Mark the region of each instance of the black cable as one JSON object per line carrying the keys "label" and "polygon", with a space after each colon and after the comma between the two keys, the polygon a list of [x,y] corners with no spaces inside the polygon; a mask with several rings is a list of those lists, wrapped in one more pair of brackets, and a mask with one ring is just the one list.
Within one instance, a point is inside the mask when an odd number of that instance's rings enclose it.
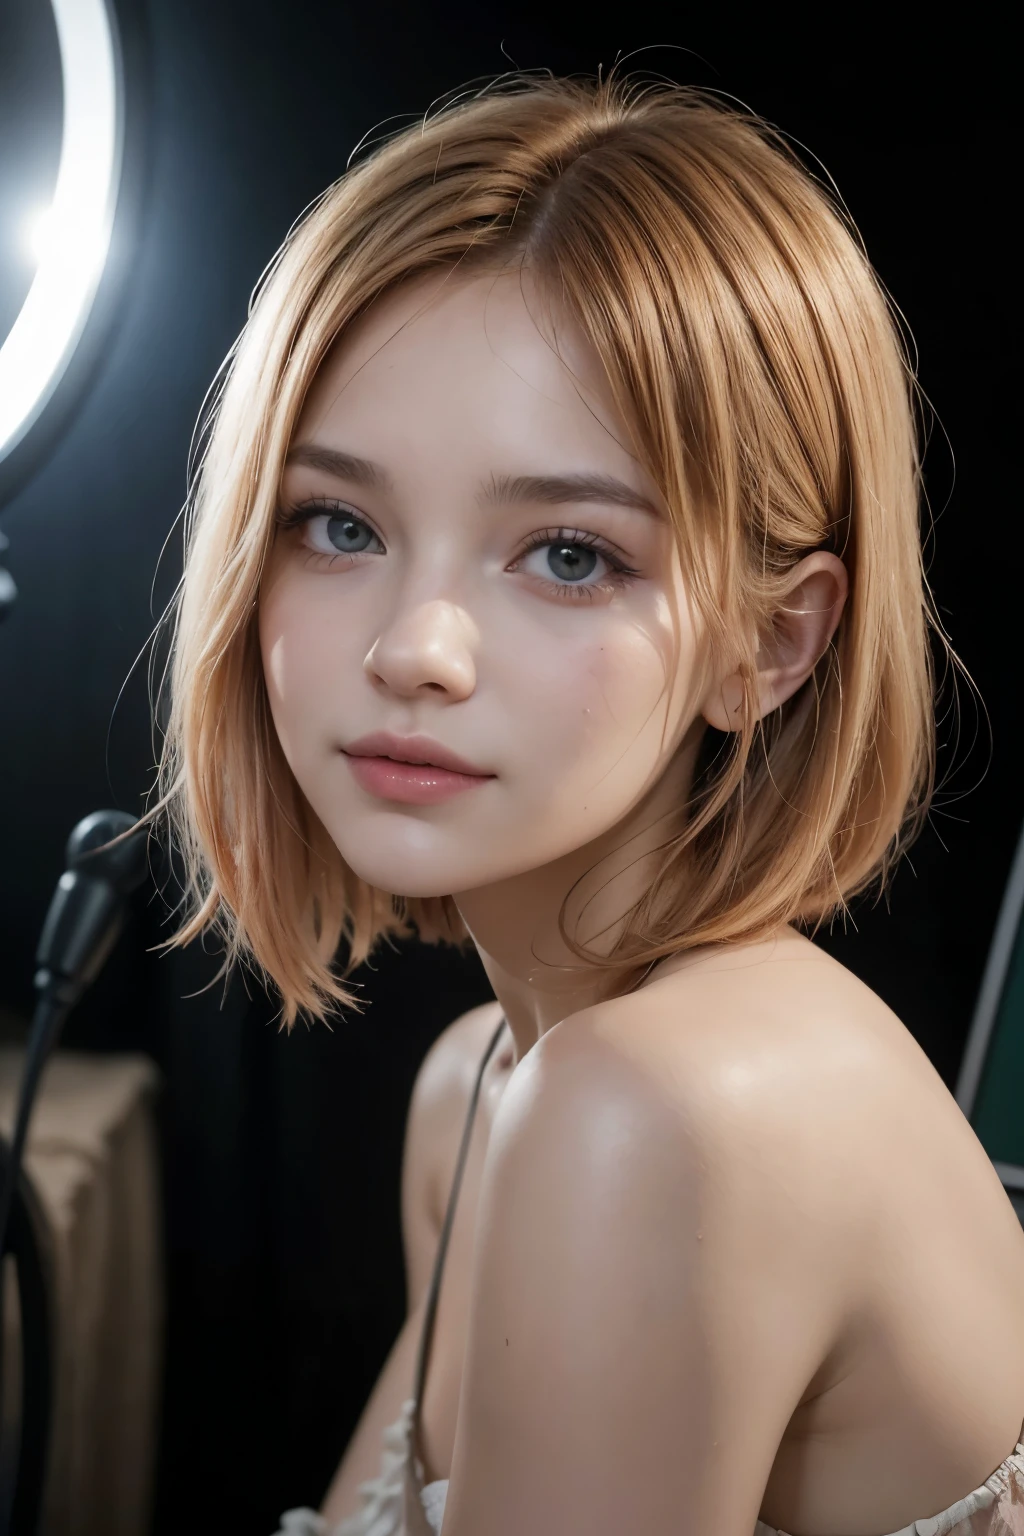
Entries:
{"label": "black cable", "polygon": [[[28,1180],[23,1175],[15,1188],[9,1216],[8,1249],[16,1268],[21,1341],[21,1411],[16,1442],[0,1461],[0,1536],[38,1536],[48,1459],[54,1379],[53,1362],[54,1266],[47,1220]],[[0,1139],[0,1169],[6,1170],[9,1153],[6,1144]]]}
{"label": "black cable", "polygon": [[[5,1158],[0,1192],[0,1401],[2,1397],[3,1288],[1,1263],[8,1250],[9,1223],[21,1183],[21,1166],[28,1128],[43,1069],[57,1043],[68,1013],[102,968],[124,925],[128,895],[144,881],[148,872],[146,837],[134,818],[121,811],[95,811],[74,827],[65,850],[67,867],[60,878],[43,926],[36,958],[35,986],[39,995],[28,1041],[9,1156]],[[22,1382],[23,1421],[41,1384]],[[17,1267],[23,1315],[25,1311],[24,1287],[29,1284],[23,1264]],[[36,1297],[27,1296],[29,1311],[35,1305]],[[43,1425],[42,1440],[45,1445],[49,1425]],[[24,1468],[19,1466],[17,1481],[20,1485]]]}
{"label": "black cable", "polygon": [[[7,1251],[7,1231],[14,1191],[20,1175],[25,1139],[42,1071],[59,1037],[75,994],[61,978],[57,978],[39,997],[30,1032],[9,1154],[6,1159],[0,1202],[0,1262]],[[0,1351],[2,1351],[2,1334],[0,1334]]]}

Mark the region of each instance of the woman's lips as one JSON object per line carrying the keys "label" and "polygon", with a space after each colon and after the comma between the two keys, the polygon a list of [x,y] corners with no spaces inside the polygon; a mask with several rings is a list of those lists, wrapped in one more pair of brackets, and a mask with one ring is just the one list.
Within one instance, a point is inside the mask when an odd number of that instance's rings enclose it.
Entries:
{"label": "woman's lips", "polygon": [[362,788],[379,798],[411,804],[426,805],[438,803],[468,789],[489,782],[494,776],[463,773],[432,765],[403,762],[382,756],[351,755],[344,753],[353,775]]}
{"label": "woman's lips", "polygon": [[368,792],[379,798],[411,804],[434,804],[495,777],[493,773],[483,771],[431,737],[423,734],[401,737],[385,731],[374,731],[351,742],[343,750],[357,782]]}

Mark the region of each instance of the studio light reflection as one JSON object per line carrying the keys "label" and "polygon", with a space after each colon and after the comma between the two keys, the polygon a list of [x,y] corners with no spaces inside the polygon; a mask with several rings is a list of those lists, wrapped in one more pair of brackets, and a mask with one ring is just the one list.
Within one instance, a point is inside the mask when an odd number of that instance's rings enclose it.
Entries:
{"label": "studio light reflection", "polygon": [[51,0],[60,51],[63,95],[63,120],[59,166],[51,206],[26,212],[23,236],[37,265],[25,302],[0,350],[0,459],[17,444],[36,420],[56,386],[85,325],[109,249],[120,171],[123,125],[119,51],[111,14],[104,0]]}

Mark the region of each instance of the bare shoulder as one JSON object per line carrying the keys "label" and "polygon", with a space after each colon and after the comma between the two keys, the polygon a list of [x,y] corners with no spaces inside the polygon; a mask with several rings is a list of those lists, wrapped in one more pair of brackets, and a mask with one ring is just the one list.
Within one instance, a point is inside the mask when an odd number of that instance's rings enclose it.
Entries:
{"label": "bare shoulder", "polygon": [[442,1101],[446,1111],[468,1102],[476,1072],[490,1039],[502,1017],[501,1005],[495,1000],[473,1008],[462,1014],[445,1027],[426,1053],[417,1077],[416,1090],[433,1101]]}
{"label": "bare shoulder", "polygon": [[609,1048],[678,1099],[693,1115],[703,1110],[710,1124],[724,1111],[732,1121],[742,1110],[751,1115],[824,1115],[830,1094],[861,1112],[865,1096],[884,1098],[895,1082],[903,1094],[911,1086],[940,1103],[950,1095],[925,1054],[899,1019],[870,988],[807,939],[788,929],[761,944],[735,945],[678,957],[645,987],[563,1021],[565,1049]]}
{"label": "bare shoulder", "polygon": [[[935,1069],[902,1023],[869,988],[818,948],[787,929],[770,942],[681,957],[635,993],[566,1016],[534,1043],[515,1067],[497,1107],[480,1191],[465,1371],[450,1480],[463,1530],[479,1529],[478,1507],[514,1509],[516,1529],[540,1529],[552,1486],[577,1520],[600,1488],[606,1501],[585,1524],[597,1529],[607,1510],[607,1484],[594,1479],[594,1465],[655,1467],[651,1478],[631,1478],[629,1516],[617,1528],[660,1529],[679,1508],[701,1508],[728,1488],[738,1511],[734,1529],[751,1529],[778,1461],[770,1514],[781,1529],[823,1529],[842,1470],[854,1497],[871,1487],[880,1469],[898,1481],[907,1467],[922,1467],[912,1507],[936,1508],[982,1480],[1018,1432],[1024,1332],[1019,1321],[1024,1237],[986,1155]],[[937,1406],[947,1447],[964,1447],[956,1468],[935,1478]],[[899,1522],[854,1513],[850,1525],[891,1530]]]}
{"label": "bare shoulder", "polygon": [[793,1207],[834,1229],[838,1252],[885,1228],[886,1212],[896,1225],[926,1206],[932,1219],[1005,1228],[1010,1210],[988,1158],[939,1074],[903,1023],[872,990],[813,943],[789,928],[767,942],[708,950],[674,960],[647,987],[571,1017],[551,1031],[549,1055],[617,1061],[653,1102],[671,1108],[687,1138],[728,1179],[718,1184],[747,1194],[776,1218],[779,1205]]}
{"label": "bare shoulder", "polygon": [[[781,994],[767,1012],[763,995],[785,988],[764,980],[712,984],[699,965],[682,968],[636,993],[574,1013],[544,1033],[516,1065],[497,1110],[482,1184],[468,1347],[451,1481],[482,1459],[490,1499],[523,1498],[531,1467],[552,1458],[578,1512],[594,1494],[594,1446],[603,1446],[610,1465],[670,1467],[672,1476],[633,1480],[668,1501],[659,1518],[738,1478],[745,1529],[751,1529],[775,1453],[792,1413],[842,1345],[860,1299],[849,1260],[853,1223],[842,1213],[849,1181],[833,1178],[786,1106],[808,1096],[813,1080],[840,1070],[838,1045],[808,1069],[792,1037],[772,1024],[789,1014]],[[736,949],[726,959],[734,979],[751,958]],[[651,1530],[660,1522],[646,1517],[625,1523]],[[503,1433],[490,1438],[478,1426],[499,1423]],[[617,1392],[596,1391],[593,1383],[610,1380]],[[742,1435],[742,1468],[734,1459]]]}

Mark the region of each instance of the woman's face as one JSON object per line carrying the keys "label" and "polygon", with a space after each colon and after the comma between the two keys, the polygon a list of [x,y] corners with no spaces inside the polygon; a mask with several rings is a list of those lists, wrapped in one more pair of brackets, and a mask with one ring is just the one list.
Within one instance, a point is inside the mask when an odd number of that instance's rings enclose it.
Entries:
{"label": "woman's face", "polygon": [[[351,327],[326,361],[307,396],[283,477],[279,525],[259,598],[260,642],[270,706],[283,751],[302,790],[355,874],[385,891],[413,896],[459,894],[551,864],[578,850],[613,848],[625,818],[678,806],[687,789],[672,758],[701,708],[693,683],[702,657],[662,499],[630,451],[596,357],[574,328],[516,273],[430,274],[386,296]],[[400,753],[422,761],[454,753],[473,776],[392,761]]]}

